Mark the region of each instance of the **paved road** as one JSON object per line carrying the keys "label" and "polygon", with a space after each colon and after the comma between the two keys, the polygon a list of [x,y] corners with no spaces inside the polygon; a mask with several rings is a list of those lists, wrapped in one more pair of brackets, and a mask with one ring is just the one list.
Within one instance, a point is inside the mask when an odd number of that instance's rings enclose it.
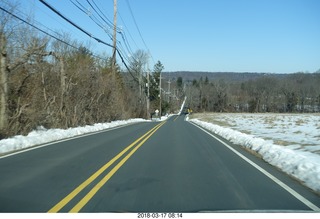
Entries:
{"label": "paved road", "polygon": [[182,212],[253,211],[319,211],[320,203],[320,196],[307,189],[295,180],[282,173],[253,155],[230,143],[226,145],[189,122],[184,121],[184,116],[174,116],[163,122],[150,122],[140,123],[54,144],[0,159],[0,212]]}

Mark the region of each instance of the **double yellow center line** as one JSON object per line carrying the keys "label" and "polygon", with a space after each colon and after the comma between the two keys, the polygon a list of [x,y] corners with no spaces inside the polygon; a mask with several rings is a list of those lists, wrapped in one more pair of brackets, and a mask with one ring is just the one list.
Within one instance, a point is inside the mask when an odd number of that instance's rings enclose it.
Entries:
{"label": "double yellow center line", "polygon": [[75,213],[80,211],[90,200],[108,180],[112,177],[127,160],[147,141],[166,121],[160,123],[146,133],[131,144],[123,150],[103,166],[86,180],[75,189],[58,203],[47,212],[53,213],[58,212],[65,206],[84,189],[90,184],[114,163],[118,160],[123,156],[131,149],[133,149],[108,172],[106,174],[85,196],[72,208],[69,212]]}

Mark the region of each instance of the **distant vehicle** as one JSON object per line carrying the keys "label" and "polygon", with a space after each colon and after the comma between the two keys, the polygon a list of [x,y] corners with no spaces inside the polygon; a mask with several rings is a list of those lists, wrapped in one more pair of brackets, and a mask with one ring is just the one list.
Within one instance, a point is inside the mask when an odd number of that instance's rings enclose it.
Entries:
{"label": "distant vehicle", "polygon": [[186,115],[187,114],[191,114],[192,112],[192,111],[189,107],[185,106],[182,111],[183,112],[181,113]]}

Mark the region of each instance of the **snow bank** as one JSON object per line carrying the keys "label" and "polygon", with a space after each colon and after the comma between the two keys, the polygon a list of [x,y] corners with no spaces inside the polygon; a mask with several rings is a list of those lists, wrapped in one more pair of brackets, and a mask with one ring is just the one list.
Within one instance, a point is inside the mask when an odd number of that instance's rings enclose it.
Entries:
{"label": "snow bank", "polygon": [[306,184],[310,188],[316,191],[320,192],[320,155],[305,151],[296,150],[273,144],[261,138],[259,138],[233,130],[229,128],[224,128],[220,126],[210,123],[201,121],[197,119],[190,119],[189,121],[194,123],[222,137],[235,144],[241,145],[254,151],[260,154],[264,160],[273,165],[281,169],[285,172],[297,178]]}
{"label": "snow bank", "polygon": [[264,139],[269,141],[274,144],[297,150],[309,151],[313,153],[318,153],[320,156],[320,137],[319,133],[320,127],[320,114],[290,114],[268,113],[256,113],[252,114],[244,113],[208,113],[206,114],[197,115],[197,119],[226,127]]}
{"label": "snow bank", "polygon": [[0,140],[0,153],[6,153],[22,149],[33,146],[55,141],[85,134],[104,130],[115,127],[132,123],[147,121],[143,119],[131,119],[129,120],[116,121],[108,123],[100,123],[89,126],[80,127],[65,129],[46,129],[43,127],[39,127],[38,129],[31,132],[26,136],[19,135],[11,138]]}
{"label": "snow bank", "polygon": [[187,97],[186,95],[182,104],[179,112],[178,114],[179,116],[182,112],[187,98]]}

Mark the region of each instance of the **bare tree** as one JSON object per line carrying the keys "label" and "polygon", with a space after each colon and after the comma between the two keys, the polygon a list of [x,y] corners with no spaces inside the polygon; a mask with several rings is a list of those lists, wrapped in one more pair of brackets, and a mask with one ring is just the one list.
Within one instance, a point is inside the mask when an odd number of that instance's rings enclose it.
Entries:
{"label": "bare tree", "polygon": [[7,73],[8,75],[7,61],[6,42],[6,38],[3,32],[0,29],[0,45],[1,49],[0,66],[0,75],[1,73],[0,82],[0,89],[1,93],[0,100],[0,132],[4,132],[2,131],[6,128],[8,121],[7,108],[8,90]]}
{"label": "bare tree", "polygon": [[[10,15],[4,12],[5,11],[0,11],[0,52],[0,95],[0,139],[2,134],[4,133],[8,123],[8,102],[7,104],[8,98],[8,74],[9,68],[8,70],[7,49],[7,39],[10,35],[12,31],[12,27],[14,23]],[[4,7],[8,8],[8,11],[13,11],[16,7],[16,5],[12,4],[11,5],[9,1],[4,1],[0,3],[0,6],[4,6]]]}
{"label": "bare tree", "polygon": [[[147,70],[146,66],[148,62],[148,55],[145,51],[141,50],[138,50],[132,55],[130,59],[129,68],[133,74],[131,76],[133,77],[131,81],[134,83],[130,86],[138,86],[139,98],[136,102],[140,105],[136,108],[138,108],[139,116],[144,117],[145,117],[146,113],[146,110],[144,106],[146,105],[147,96],[146,89],[147,78],[145,74]],[[137,83],[134,82],[139,82]]]}
{"label": "bare tree", "polygon": [[[4,19],[0,22],[0,36],[1,46],[0,61],[1,65],[0,70],[1,77],[0,87],[1,91],[0,122],[0,129],[1,133],[8,133],[10,128],[15,122],[19,120],[26,109],[31,104],[27,102],[23,103],[21,94],[21,90],[25,85],[30,77],[30,73],[28,73],[30,67],[41,60],[43,56],[49,55],[46,51],[45,52],[48,40],[43,38],[41,39],[28,29],[26,25],[16,22],[16,20],[8,15],[3,15]],[[21,71],[27,72],[25,74],[21,74],[20,85],[15,83],[16,81],[12,81],[12,78]],[[13,11],[16,7],[15,5],[4,1],[6,9],[9,7],[8,11]],[[16,94],[14,99],[9,99],[10,92]],[[18,34],[16,33],[23,30],[23,34]],[[15,85],[19,85],[16,88]]]}

